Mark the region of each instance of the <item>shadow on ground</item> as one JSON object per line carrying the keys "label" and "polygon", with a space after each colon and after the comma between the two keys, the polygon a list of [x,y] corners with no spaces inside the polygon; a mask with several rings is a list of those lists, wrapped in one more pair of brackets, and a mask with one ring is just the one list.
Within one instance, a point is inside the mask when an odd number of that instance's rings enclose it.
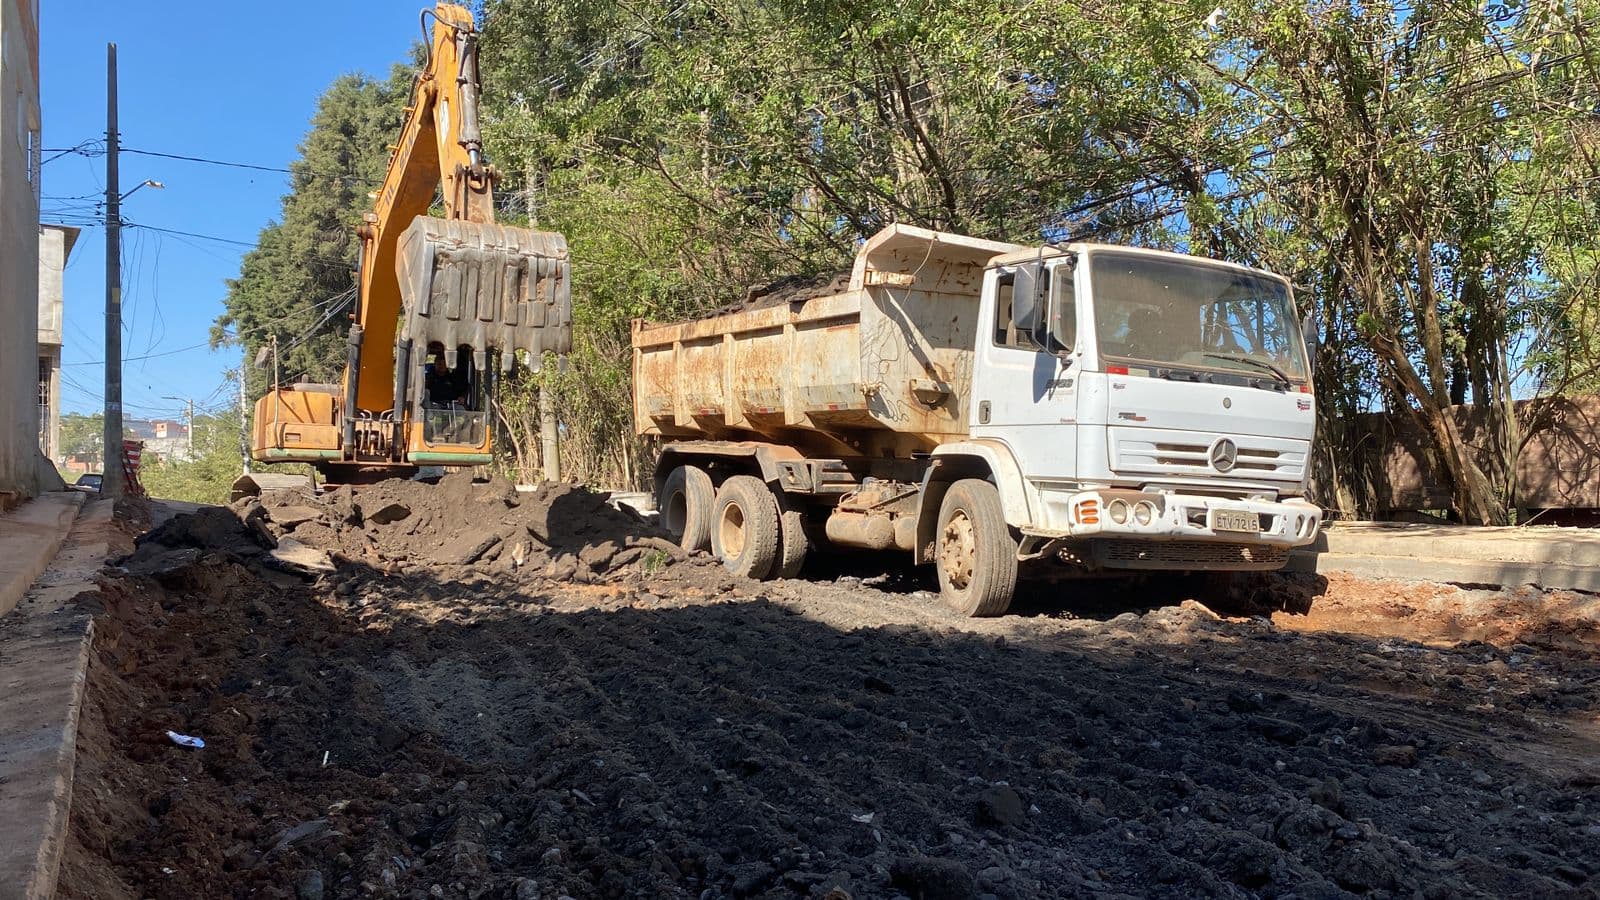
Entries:
{"label": "shadow on ground", "polygon": [[[1600,780],[1544,764],[1539,753],[1564,751],[1532,718],[1591,710],[1598,699],[1593,658],[1560,663],[1574,693],[1519,697],[1517,685],[1544,675],[1506,671],[1505,654],[1481,644],[1446,650],[1292,633],[1166,605],[1172,594],[1147,583],[1097,595],[1090,621],[1069,621],[1026,600],[1029,617],[982,623],[840,625],[832,616],[851,584],[799,585],[789,595],[748,583],[707,596],[674,590],[671,570],[600,586],[386,573],[351,563],[316,583],[273,584],[236,557],[212,551],[157,576],[108,581],[83,730],[64,897],[174,896],[619,897],[863,897],[1282,896],[1591,896],[1600,857]],[[175,747],[166,730],[205,738],[204,751]],[[1487,684],[1499,687],[1500,706],[1482,706]]]}

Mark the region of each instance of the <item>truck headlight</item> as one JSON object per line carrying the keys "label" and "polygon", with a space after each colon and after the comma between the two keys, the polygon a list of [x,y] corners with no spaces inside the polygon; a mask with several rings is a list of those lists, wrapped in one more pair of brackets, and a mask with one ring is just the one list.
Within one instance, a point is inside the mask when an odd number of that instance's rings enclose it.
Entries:
{"label": "truck headlight", "polygon": [[1141,501],[1133,506],[1133,515],[1137,524],[1141,526],[1147,526],[1153,521],[1156,511],[1154,504],[1148,501]]}
{"label": "truck headlight", "polygon": [[1115,499],[1109,503],[1107,509],[1108,515],[1112,522],[1119,525],[1127,524],[1130,513],[1130,506],[1126,501],[1119,499]]}

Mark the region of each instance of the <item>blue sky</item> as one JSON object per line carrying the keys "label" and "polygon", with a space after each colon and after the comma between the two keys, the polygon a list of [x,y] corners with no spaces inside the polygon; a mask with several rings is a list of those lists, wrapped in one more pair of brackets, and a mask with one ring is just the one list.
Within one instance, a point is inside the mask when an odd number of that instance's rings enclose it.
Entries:
{"label": "blue sky", "polygon": [[[106,43],[119,44],[120,131],[124,147],[282,168],[295,158],[320,94],[336,76],[353,71],[384,75],[419,36],[420,0],[338,0],[309,7],[270,2],[231,2],[182,13],[147,1],[43,3],[41,30],[41,89],[45,148],[68,148],[105,137]],[[125,403],[130,418],[177,417],[183,404],[164,397],[185,397],[211,409],[230,400],[224,374],[240,364],[237,348],[214,352],[203,346],[246,245],[133,228],[123,231]],[[123,219],[134,223],[253,244],[261,228],[278,216],[287,175],[125,154],[120,165],[124,192],[148,178],[165,183],[165,190],[141,189],[123,204]],[[67,412],[94,412],[102,405],[105,247],[104,227],[84,228],[66,270],[62,405]],[[66,154],[43,166],[43,221],[89,222],[104,185],[104,157]]]}

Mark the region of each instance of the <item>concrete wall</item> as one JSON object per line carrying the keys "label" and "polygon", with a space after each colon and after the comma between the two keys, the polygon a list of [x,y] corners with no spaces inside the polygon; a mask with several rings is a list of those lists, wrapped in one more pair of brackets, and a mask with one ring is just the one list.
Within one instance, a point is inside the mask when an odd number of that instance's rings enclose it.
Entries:
{"label": "concrete wall", "polygon": [[[1528,437],[1515,465],[1517,504],[1523,508],[1558,510],[1600,510],[1600,396],[1578,396],[1519,401],[1515,405],[1522,427],[1538,426]],[[1449,508],[1452,499],[1445,480],[1431,465],[1426,450],[1431,444],[1409,418],[1397,415],[1361,416],[1361,423],[1373,439],[1368,443],[1367,468],[1374,476],[1378,512],[1387,513]],[[1451,407],[1450,413],[1480,465],[1488,469],[1495,458],[1494,443],[1483,409],[1470,406]]]}
{"label": "concrete wall", "polygon": [[80,230],[74,227],[49,224],[41,226],[39,238],[38,351],[41,378],[48,372],[47,401],[40,410],[40,445],[46,457],[53,460],[60,456],[60,370],[64,308],[64,270]]}
{"label": "concrete wall", "polygon": [[0,498],[35,495],[39,487],[38,413],[37,398],[38,359],[36,350],[38,301],[39,210],[37,189],[40,122],[38,61],[38,8],[36,0],[0,0],[0,131],[0,270],[0,389]]}

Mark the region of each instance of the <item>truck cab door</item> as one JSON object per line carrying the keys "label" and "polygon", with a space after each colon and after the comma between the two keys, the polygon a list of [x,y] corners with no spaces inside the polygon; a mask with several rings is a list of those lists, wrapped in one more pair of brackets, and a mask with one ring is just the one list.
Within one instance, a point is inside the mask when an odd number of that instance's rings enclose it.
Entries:
{"label": "truck cab door", "polygon": [[[1072,258],[1055,258],[1036,262],[1036,278],[1023,266],[988,270],[980,312],[970,427],[972,437],[998,440],[1011,448],[1026,478],[1036,481],[1070,481],[1076,479],[1078,395],[1075,349],[1077,341],[1078,302]],[[1049,329],[1030,329],[1028,311],[1031,304],[1051,317]],[[1030,300],[1028,287],[1035,280],[1039,291]],[[1040,340],[1051,340],[1059,354],[1044,347]]]}

